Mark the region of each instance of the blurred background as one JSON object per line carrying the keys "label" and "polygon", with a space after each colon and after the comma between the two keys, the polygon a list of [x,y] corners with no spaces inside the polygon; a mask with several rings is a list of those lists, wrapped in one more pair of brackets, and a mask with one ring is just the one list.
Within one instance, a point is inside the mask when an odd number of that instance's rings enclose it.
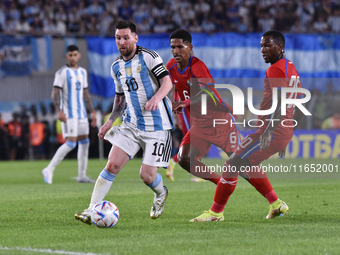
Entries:
{"label": "blurred background", "polygon": [[[140,45],[158,52],[165,63],[172,58],[170,50],[169,35],[177,28],[185,28],[193,34],[194,55],[204,61],[214,78],[232,78],[243,79],[237,85],[246,92],[248,86],[254,89],[254,108],[261,102],[263,94],[263,79],[268,65],[264,63],[260,51],[260,39],[263,32],[274,29],[283,32],[286,38],[286,57],[294,63],[300,75],[302,86],[312,92],[312,97],[306,108],[313,114],[301,122],[289,146],[287,158],[339,158],[340,151],[340,0],[313,1],[309,0],[262,0],[258,1],[248,0],[200,0],[196,1],[184,0],[150,0],[122,1],[106,0],[1,0],[0,5],[0,160],[37,159],[49,159],[63,142],[60,125],[50,98],[55,72],[66,63],[65,50],[68,45],[75,44],[79,47],[82,57],[79,64],[88,70],[90,90],[99,121],[99,127],[111,111],[115,89],[109,70],[112,63],[119,54],[116,48],[114,37],[114,25],[120,19],[128,19],[136,22]],[[111,145],[97,140],[98,128],[91,128],[89,157],[94,158],[105,158]],[[33,140],[30,136],[30,126],[40,130],[39,139]],[[208,157],[218,157],[223,156],[214,146],[209,153]],[[18,142],[19,147],[14,150],[9,146],[9,139],[14,137]],[[178,130],[174,130],[174,154],[178,143]],[[243,136],[253,131],[246,127],[240,127]],[[66,157],[76,158],[76,149]],[[37,145],[42,145],[43,150],[34,150]],[[248,113],[244,118],[249,119],[255,118]]]}

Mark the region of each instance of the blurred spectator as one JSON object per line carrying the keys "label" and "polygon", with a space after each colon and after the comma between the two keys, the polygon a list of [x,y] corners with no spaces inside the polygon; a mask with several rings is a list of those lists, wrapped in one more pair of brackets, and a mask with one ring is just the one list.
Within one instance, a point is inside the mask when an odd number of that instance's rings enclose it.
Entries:
{"label": "blurred spectator", "polygon": [[68,19],[68,17],[62,5],[60,4],[58,8],[56,13],[55,14],[55,19],[58,20],[62,21],[62,22],[66,23],[66,22]]}
{"label": "blurred spectator", "polygon": [[225,13],[224,8],[222,4],[217,4],[219,5],[216,5],[212,12],[212,21],[216,26],[216,31],[221,32],[219,31],[224,31],[228,30],[227,27],[227,23],[225,17],[226,16]]}
{"label": "blurred spectator", "polygon": [[335,33],[339,34],[340,32],[340,8],[339,6],[332,10],[332,15],[328,18],[328,22],[330,27],[330,31],[333,33]]}
{"label": "blurred spectator", "polygon": [[29,123],[30,125],[29,117],[24,111],[22,114],[21,121],[22,131],[21,142],[22,146],[19,149],[17,153],[17,159],[28,159],[29,157],[30,140],[30,136]]}
{"label": "blurred spectator", "polygon": [[165,22],[168,34],[169,33],[171,33],[178,28],[177,24],[173,21],[171,16],[169,15],[168,14],[165,18]]}
{"label": "blurred spectator", "polygon": [[306,26],[308,23],[308,22],[312,21],[315,10],[314,10],[312,1],[308,0],[302,0],[299,4],[296,13],[298,17],[299,15],[301,22],[302,26]]}
{"label": "blurred spectator", "polygon": [[122,6],[118,8],[118,12],[120,17],[123,19],[127,20],[131,20],[132,19],[132,15],[134,11],[133,10],[129,5],[129,2],[127,1],[123,1],[123,2]]}
{"label": "blurred spectator", "polygon": [[111,26],[113,22],[113,18],[110,13],[106,10],[105,10],[100,17],[99,22],[99,34],[103,36],[107,35],[109,32]]}
{"label": "blurred spectator", "polygon": [[147,6],[144,4],[142,4],[134,13],[133,15],[135,23],[137,24],[141,24],[143,21],[143,19],[147,19],[149,17],[147,9]]}
{"label": "blurred spectator", "polygon": [[37,15],[36,17],[34,17],[33,21],[30,25],[30,33],[31,33],[36,36],[44,34],[43,33],[43,25],[41,21]]}
{"label": "blurred spectator", "polygon": [[1,143],[0,150],[0,160],[8,160],[8,130],[2,117],[1,112],[0,115],[0,145]]}
{"label": "blurred spectator", "polygon": [[45,19],[45,24],[43,26],[43,33],[46,34],[55,34],[56,32],[56,28],[54,20],[50,19],[46,20]]}
{"label": "blurred spectator", "polygon": [[237,29],[235,30],[239,33],[245,33],[249,31],[249,29],[247,23],[245,22],[243,17],[241,16],[240,15],[239,22],[237,25]]}
{"label": "blurred spectator", "polygon": [[50,143],[50,139],[51,133],[49,123],[46,121],[42,121],[42,122],[44,125],[44,132],[43,149],[43,157],[47,159],[50,158],[50,152],[51,148]]}
{"label": "blurred spectator", "polygon": [[93,36],[95,36],[99,34],[99,31],[100,25],[97,21],[97,18],[94,16],[90,16],[90,21],[86,23],[87,34]]}
{"label": "blurred spectator", "polygon": [[189,32],[192,33],[199,33],[203,32],[203,28],[199,25],[198,21],[195,19],[189,27]]}
{"label": "blurred spectator", "polygon": [[325,17],[323,15],[319,15],[319,16],[316,22],[314,22],[313,27],[314,31],[317,33],[323,33],[328,32],[329,28],[328,24]]}
{"label": "blurred spectator", "polygon": [[139,24],[138,28],[138,32],[142,34],[144,34],[142,33],[146,34],[151,32],[151,22],[150,24],[149,19],[145,18],[144,17],[141,24]]}
{"label": "blurred spectator", "polygon": [[15,22],[19,22],[19,21],[21,18],[21,14],[16,3],[14,2],[13,1],[10,5],[9,12],[8,11],[8,16],[12,18]]}
{"label": "blurred spectator", "polygon": [[340,129],[340,112],[335,112],[332,116],[323,121],[322,125],[322,129]]}
{"label": "blurred spectator", "polygon": [[[118,15],[118,1],[113,0],[110,0],[106,1],[105,5],[105,9],[109,11],[108,12],[114,16]],[[144,5],[146,10],[146,5],[142,4],[141,8],[144,8]]]}
{"label": "blurred spectator", "polygon": [[286,16],[285,10],[282,8],[280,8],[277,13],[275,19],[275,29],[279,31],[284,32],[289,30],[289,21]]}
{"label": "blurred spectator", "polygon": [[226,12],[228,20],[231,26],[231,29],[236,30],[237,25],[239,22],[239,7],[236,3],[235,0],[231,0],[233,1],[230,1],[227,7],[227,12]]}
{"label": "blurred spectator", "polygon": [[12,116],[13,120],[9,122],[7,128],[8,128],[9,140],[10,150],[9,154],[10,156],[10,160],[15,160],[17,157],[17,152],[22,146],[22,139],[21,141],[22,135],[22,126],[20,122],[19,121],[19,117],[18,113],[13,113]]}
{"label": "blurred spectator", "polygon": [[304,33],[306,32],[306,28],[307,27],[303,26],[302,25],[299,18],[297,18],[294,23],[291,27],[289,31],[293,33]]}
{"label": "blurred spectator", "polygon": [[98,0],[93,0],[92,4],[89,5],[86,9],[87,14],[91,16],[99,17],[104,11],[103,7],[100,5]]}
{"label": "blurred spectator", "polygon": [[153,32],[156,33],[166,33],[167,31],[167,25],[163,23],[163,19],[160,17],[156,19],[156,23],[153,28]]}
{"label": "blurred spectator", "polygon": [[60,35],[62,36],[66,34],[67,29],[66,25],[64,21],[60,19],[57,19],[56,22],[55,31],[55,35]]}
{"label": "blurred spectator", "polygon": [[23,13],[26,19],[29,24],[32,24],[34,20],[34,17],[39,16],[39,10],[40,12],[39,6],[36,0],[29,0],[24,8]]}
{"label": "blurred spectator", "polygon": [[30,139],[30,145],[32,146],[33,152],[33,158],[36,159],[46,159],[44,151],[44,146],[43,146],[45,131],[45,125],[41,122],[38,120],[38,116],[36,114],[34,117],[34,121],[29,125]]}
{"label": "blurred spectator", "polygon": [[268,30],[273,30],[275,26],[275,21],[273,17],[272,17],[270,13],[266,12],[261,14],[259,19],[258,22],[258,31],[263,32],[270,31]]}
{"label": "blurred spectator", "polygon": [[16,25],[14,21],[9,17],[7,17],[4,25],[3,28],[4,33],[8,35],[14,35],[15,33]]}
{"label": "blurred spectator", "polygon": [[203,18],[202,25],[203,31],[209,34],[213,34],[214,33],[216,29],[216,25],[213,23],[209,17],[208,17],[204,19]]}
{"label": "blurred spectator", "polygon": [[29,32],[30,31],[30,27],[28,23],[24,17],[21,17],[20,21],[18,22],[17,23],[15,29],[16,33],[20,34],[24,34]]}
{"label": "blurred spectator", "polygon": [[[228,1],[218,0],[200,0],[196,1],[186,0],[174,0],[170,1],[156,0],[137,0],[133,1],[113,0],[21,0],[12,1],[0,1],[0,33],[12,35],[18,33],[39,35],[43,32],[58,36],[63,36],[68,34],[83,36],[87,34],[93,35],[114,36],[114,22],[120,19],[134,20],[139,26],[139,33],[150,33],[153,27],[158,31],[163,32],[166,26],[169,33],[174,28],[181,27],[193,31],[210,33],[234,31],[241,32],[258,32],[273,29],[298,33],[323,33],[327,32],[340,33],[340,0],[281,0],[277,1],[271,0],[232,0]],[[32,28],[32,32],[27,31],[26,21]]]}
{"label": "blurred spectator", "polygon": [[68,32],[73,33],[79,33],[80,29],[81,15],[78,11],[78,8],[75,6],[74,5],[68,13],[68,24],[67,28]]}
{"label": "blurred spectator", "polygon": [[1,1],[0,3],[0,32],[4,30],[4,27],[6,20],[5,7],[3,3]]}

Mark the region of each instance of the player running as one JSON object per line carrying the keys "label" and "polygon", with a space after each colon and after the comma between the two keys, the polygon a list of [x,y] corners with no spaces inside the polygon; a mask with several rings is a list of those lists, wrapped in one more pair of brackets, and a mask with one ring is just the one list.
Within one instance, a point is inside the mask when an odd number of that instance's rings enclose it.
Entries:
{"label": "player running", "polygon": [[[168,189],[164,186],[161,175],[157,173],[158,167],[167,167],[171,154],[172,141],[170,131],[173,125],[171,114],[171,102],[166,96],[172,88],[171,80],[161,58],[156,52],[137,45],[138,37],[135,24],[129,21],[121,20],[116,23],[116,45],[121,55],[114,62],[111,67],[111,75],[115,82],[116,92],[113,109],[109,118],[99,131],[98,135],[100,139],[104,138],[111,142],[112,146],[107,163],[97,179],[92,195],[89,207],[79,214],[75,214],[75,219],[91,225],[91,210],[95,204],[101,202],[109,191],[116,176],[129,160],[142,148],[144,152],[142,164],[140,170],[140,176],[143,181],[154,193],[154,198],[150,213],[152,219],[158,218],[163,212],[168,193]],[[120,116],[124,109],[123,123],[118,127],[111,124]]]}
{"label": "player running", "polygon": [[[284,215],[288,212],[289,208],[286,203],[279,199],[269,181],[266,174],[259,165],[262,161],[279,152],[279,156],[284,156],[286,147],[293,136],[293,122],[288,119],[299,120],[302,115],[300,110],[293,105],[289,105],[285,116],[281,116],[281,88],[294,87],[301,87],[299,75],[292,62],[285,58],[284,54],[285,40],[284,36],[279,31],[268,31],[262,35],[260,44],[262,56],[266,63],[272,64],[267,70],[264,82],[264,96],[259,110],[266,110],[272,108],[272,94],[273,88],[278,88],[278,100],[275,112],[271,115],[258,116],[259,121],[257,127],[261,122],[266,123],[254,133],[247,136],[241,143],[225,164],[226,167],[234,167],[239,171],[245,167],[257,166],[257,172],[249,172],[247,180],[267,199],[270,205],[268,214],[265,219],[270,219]],[[191,222],[202,221],[224,221],[223,211],[228,199],[235,189],[237,182],[239,172],[230,172],[222,172],[222,177],[216,188],[213,204],[208,212],[207,210],[201,215],[189,221]],[[288,93],[288,97],[292,99],[300,98],[304,94],[292,93]],[[283,120],[285,120],[285,126],[281,125]],[[273,126],[271,120],[275,120]]]}
{"label": "player running", "polygon": [[[191,55],[193,47],[191,34],[187,31],[183,29],[178,29],[172,33],[170,37],[171,51],[174,57],[167,64],[171,80],[181,100],[173,102],[173,111],[176,113],[181,113],[182,108],[189,109],[191,116],[191,127],[181,142],[177,156],[179,165],[193,175],[210,181],[217,184],[220,178],[218,174],[210,171],[200,160],[209,150],[212,144],[216,145],[230,156],[241,140],[235,125],[229,129],[222,125],[213,127],[213,119],[227,119],[229,123],[233,121],[233,117],[231,114],[231,108],[221,100],[216,90],[207,83],[215,82],[205,64],[196,57]],[[200,101],[201,95],[207,90],[219,100],[216,106],[212,99],[208,100],[208,115],[202,115],[200,104],[195,104]],[[196,171],[196,169],[205,169],[206,171]],[[189,95],[195,95],[192,99]]]}

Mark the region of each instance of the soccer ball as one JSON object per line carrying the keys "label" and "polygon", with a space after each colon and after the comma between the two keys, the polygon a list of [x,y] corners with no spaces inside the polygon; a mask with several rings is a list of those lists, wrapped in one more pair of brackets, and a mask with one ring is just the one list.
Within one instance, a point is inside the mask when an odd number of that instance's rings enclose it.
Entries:
{"label": "soccer ball", "polygon": [[91,217],[92,223],[96,226],[100,228],[110,228],[116,225],[118,221],[119,217],[119,211],[116,205],[113,203],[109,201],[103,201],[95,205],[91,211]]}

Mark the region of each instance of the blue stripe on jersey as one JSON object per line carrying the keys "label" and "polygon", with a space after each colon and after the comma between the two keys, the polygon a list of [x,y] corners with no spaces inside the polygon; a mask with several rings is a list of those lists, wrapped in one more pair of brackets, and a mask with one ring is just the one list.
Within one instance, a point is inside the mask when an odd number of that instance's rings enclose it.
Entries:
{"label": "blue stripe on jersey", "polygon": [[[143,54],[139,54],[139,62],[142,63],[142,72],[140,73],[141,77],[141,79],[143,82],[143,86],[146,93],[147,99],[150,100],[155,93],[152,86],[152,83],[151,83],[148,69],[144,60]],[[153,119],[154,125],[154,129],[155,131],[159,130],[163,130],[162,118],[160,113],[160,109],[156,110],[151,112]],[[171,112],[170,109],[169,112]]]}
{"label": "blue stripe on jersey", "polygon": [[68,97],[67,99],[68,103],[68,118],[73,118],[72,105],[72,82],[71,77],[70,70],[67,70],[67,81]]}
{"label": "blue stripe on jersey", "polygon": [[182,115],[187,132],[190,128],[189,119],[187,115],[186,116],[185,108],[183,108],[182,111]]}
{"label": "blue stripe on jersey", "polygon": [[[115,84],[115,86],[121,86],[121,81],[120,76],[118,76],[115,74],[119,73],[119,69],[120,67],[118,62],[116,62],[112,67],[113,74],[115,75],[117,79],[119,83],[120,84]],[[130,111],[128,106],[126,103],[126,113],[127,113],[125,117],[124,116],[124,120],[130,123],[131,121]]]}
{"label": "blue stripe on jersey", "polygon": [[182,72],[178,69],[180,68],[177,68],[179,73],[182,74],[188,69],[186,68],[190,68],[190,65],[192,61],[193,57],[194,56],[190,56],[190,59],[188,64]]}
{"label": "blue stripe on jersey", "polygon": [[[87,118],[86,107],[85,108],[84,106],[83,111],[84,118]],[[83,80],[87,79],[86,75],[85,77],[85,72],[82,70],[81,72],[83,76]]]}
{"label": "blue stripe on jersey", "polygon": [[243,160],[245,160],[251,155],[260,149],[260,143],[259,141],[251,145],[238,156]]}
{"label": "blue stripe on jersey", "polygon": [[175,64],[169,68],[168,73],[169,71],[169,75],[171,78],[170,71],[171,69],[177,65],[177,63]]}
{"label": "blue stripe on jersey", "polygon": [[76,83],[77,99],[77,113],[78,119],[81,119],[81,113],[80,108],[81,110],[80,95],[80,83],[78,74],[77,70],[74,70],[75,75],[76,79]]}
{"label": "blue stripe on jersey", "polygon": [[[132,87],[132,75],[131,73],[131,77],[126,76],[126,81],[129,85],[131,91],[129,92],[130,94],[131,101],[133,110],[137,119],[136,120],[137,128],[142,129],[140,130],[145,130],[145,122],[139,100],[137,93],[137,90],[133,90]],[[125,63],[125,70],[129,67],[132,73],[132,61],[130,60]]]}

